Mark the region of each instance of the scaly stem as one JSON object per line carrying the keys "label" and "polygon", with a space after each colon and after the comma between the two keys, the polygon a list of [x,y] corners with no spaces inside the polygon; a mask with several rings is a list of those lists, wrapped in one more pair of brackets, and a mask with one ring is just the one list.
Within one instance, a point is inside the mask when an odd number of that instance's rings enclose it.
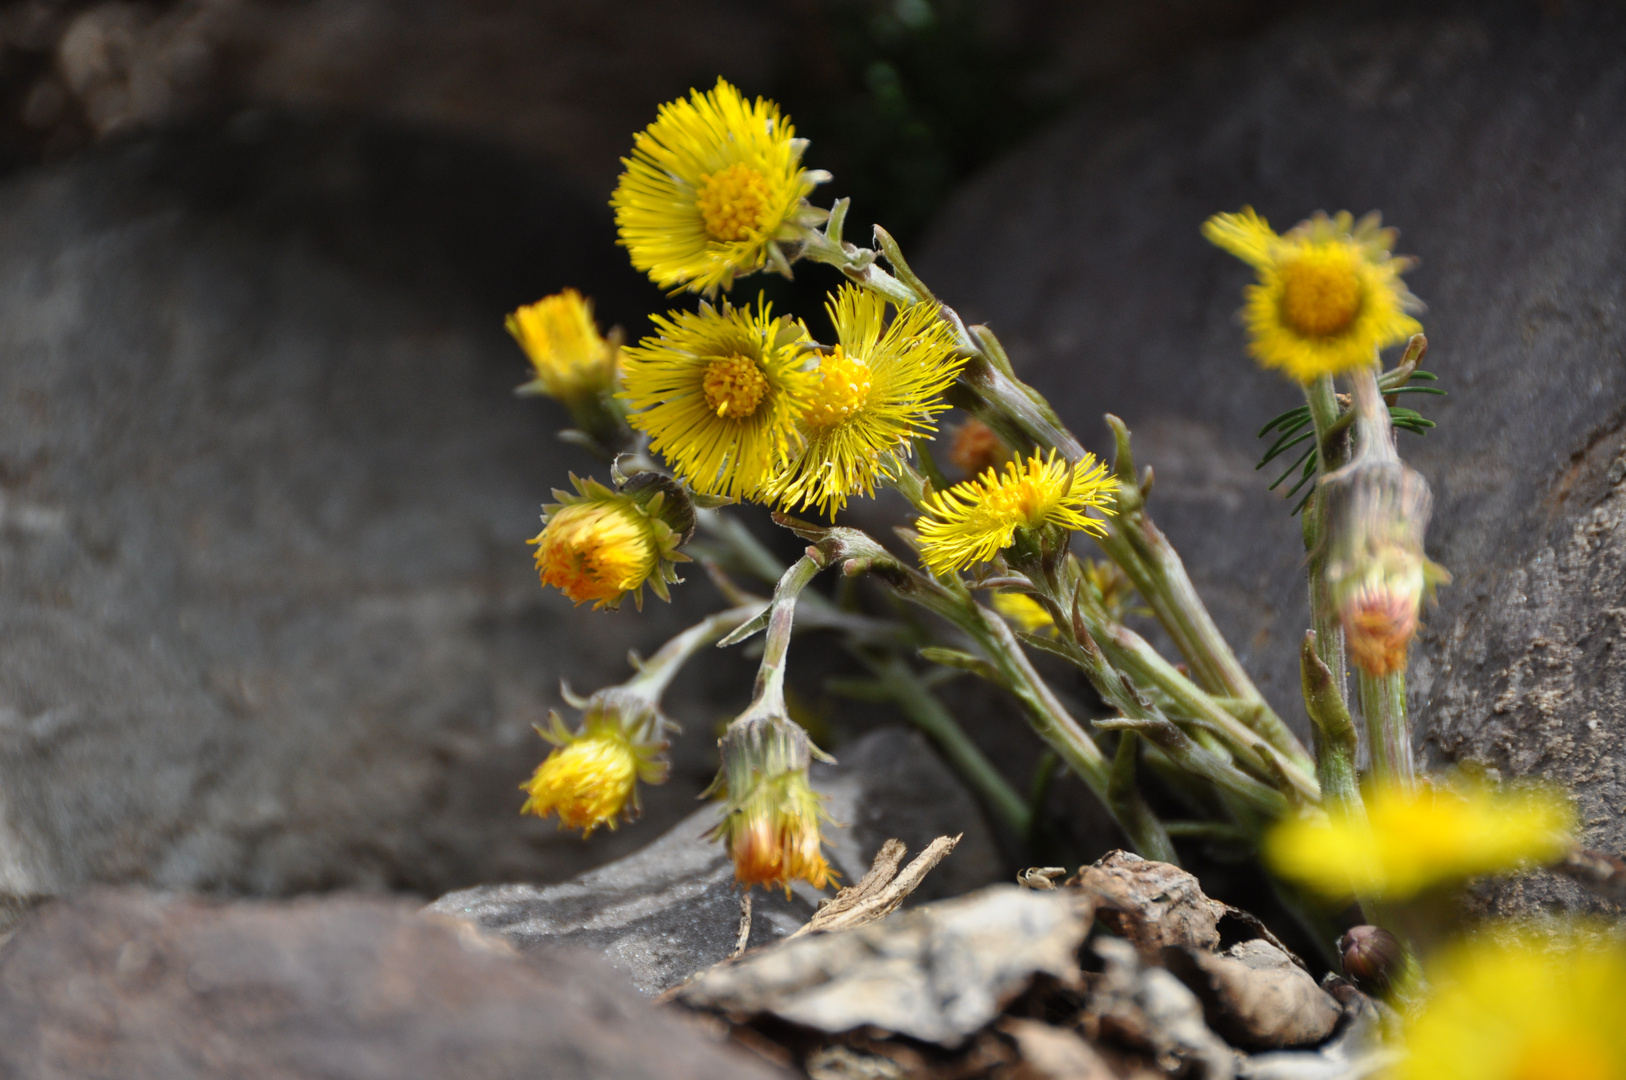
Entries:
{"label": "scaly stem", "polygon": [[624,688],[645,697],[652,702],[657,702],[686,662],[704,647],[733,631],[741,625],[763,613],[764,604],[744,604],[712,615],[670,639],[652,657],[634,662],[638,673],[624,684]]}
{"label": "scaly stem", "polygon": [[795,604],[800,593],[828,563],[810,554],[801,558],[784,573],[776,587],[772,601],[764,612],[744,623],[723,640],[723,646],[735,644],[749,637],[766,624],[764,647],[751,703],[735,722],[762,717],[789,715],[784,700],[785,663],[793,628]]}

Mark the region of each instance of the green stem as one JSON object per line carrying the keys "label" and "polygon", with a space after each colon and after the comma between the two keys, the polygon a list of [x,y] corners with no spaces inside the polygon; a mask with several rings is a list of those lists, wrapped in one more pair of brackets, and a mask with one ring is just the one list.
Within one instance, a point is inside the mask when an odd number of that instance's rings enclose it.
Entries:
{"label": "green stem", "polygon": [[745,604],[712,615],[670,639],[653,655],[636,663],[637,674],[623,685],[626,689],[656,703],[687,661],[707,645],[728,634],[765,611],[763,604]]}
{"label": "green stem", "polygon": [[1323,375],[1303,389],[1314,428],[1317,448],[1317,482],[1303,513],[1302,522],[1303,538],[1308,561],[1309,603],[1317,653],[1341,699],[1347,701],[1347,669],[1343,629],[1330,596],[1325,576],[1327,553],[1326,526],[1326,495],[1319,480],[1343,464],[1343,440],[1334,437],[1341,434],[1341,412],[1331,378]]}
{"label": "green stem", "polygon": [[1301,678],[1306,706],[1317,736],[1317,773],[1323,795],[1323,805],[1330,810],[1338,808],[1348,815],[1361,815],[1364,811],[1358,785],[1357,766],[1358,736],[1346,704],[1331,671],[1319,655],[1314,630],[1307,632],[1301,650]]}
{"label": "green stem", "polygon": [[784,698],[785,663],[793,628],[795,604],[800,593],[828,563],[810,554],[801,558],[784,573],[776,587],[772,601],[763,613],[744,623],[722,641],[723,645],[733,645],[750,636],[765,622],[766,628],[764,647],[751,703],[735,722],[764,717],[789,715]]}

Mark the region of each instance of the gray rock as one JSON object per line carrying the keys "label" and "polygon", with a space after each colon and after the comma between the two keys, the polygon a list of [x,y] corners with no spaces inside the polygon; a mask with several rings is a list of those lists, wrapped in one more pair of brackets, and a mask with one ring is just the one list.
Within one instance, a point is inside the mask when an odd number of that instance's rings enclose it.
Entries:
{"label": "gray rock", "polygon": [[[1621,431],[1626,417],[1626,215],[1626,16],[1616,4],[1322,5],[1226,52],[1096,94],[1088,105],[981,178],[947,212],[914,264],[945,300],[1000,332],[1018,366],[1098,451],[1110,448],[1099,414],[1118,413],[1136,433],[1137,460],[1157,470],[1150,510],[1180,550],[1225,632],[1278,710],[1302,719],[1295,652],[1307,622],[1299,527],[1252,467],[1262,449],[1253,432],[1297,399],[1292,386],[1253,367],[1235,318],[1249,270],[1204,242],[1196,229],[1209,214],[1251,204],[1282,228],[1318,209],[1381,210],[1422,264],[1408,279],[1428,304],[1429,366],[1453,395],[1422,406],[1440,425],[1424,439],[1402,434],[1402,453],[1430,479],[1437,502],[1428,549],[1455,574],[1415,651],[1409,695],[1432,761],[1476,759],[1513,773],[1551,776],[1576,790],[1591,846],[1626,849],[1626,764],[1617,751],[1626,730],[1626,540]],[[1529,900],[1582,902],[1572,886],[1539,884]]]}
{"label": "gray rock", "polygon": [[56,903],[31,918],[0,956],[0,1073],[17,1080],[69,1076],[91,1080],[200,1080],[225,1076],[254,1080],[314,1075],[339,1080],[402,1080],[641,1077],[747,1080],[782,1075],[746,1054],[720,1045],[624,988],[597,958],[575,951],[523,958],[502,944],[449,923],[415,916],[405,902],[358,897],[224,903],[130,890],[101,890]]}
{"label": "gray rock", "polygon": [[[562,884],[547,886],[516,884],[479,887],[449,894],[430,907],[432,911],[468,918],[524,949],[581,946],[599,950],[643,991],[657,993],[730,955],[738,937],[740,903],[731,863],[722,846],[704,836],[718,820],[715,806],[699,810],[639,852]],[[917,902],[962,893],[1001,876],[1001,861],[976,805],[915,733],[883,728],[843,750],[837,766],[815,765],[815,786],[827,797],[826,808],[841,827],[826,830],[828,858],[847,885],[859,880],[885,839],[900,838],[914,854],[939,835],[966,834],[954,852],[928,876],[911,899]],[[785,936],[809,919],[820,895],[799,882],[790,898],[774,892],[755,893],[751,945],[760,945]]]}
{"label": "gray rock", "polygon": [[[478,881],[563,879],[648,841],[648,831],[601,832],[590,843],[520,813],[520,783],[548,749],[531,730],[558,701],[562,675],[583,691],[625,679],[628,646],[648,651],[716,601],[703,580],[643,612],[593,613],[537,586],[526,544],[550,489],[595,463],[554,440],[555,406],[512,397],[526,364],[500,325],[505,309],[571,283],[597,295],[605,324],[641,317],[659,298],[626,267],[603,207],[578,203],[536,168],[470,144],[387,129],[246,113],[219,129],[139,139],[0,187],[0,854],[0,894],[54,894],[93,880],[269,894],[348,886],[412,889],[431,897]],[[750,686],[752,666],[738,651],[714,655],[675,686],[670,712],[701,727]],[[672,783],[647,792],[653,827],[681,819],[716,767],[711,739],[679,739]]]}

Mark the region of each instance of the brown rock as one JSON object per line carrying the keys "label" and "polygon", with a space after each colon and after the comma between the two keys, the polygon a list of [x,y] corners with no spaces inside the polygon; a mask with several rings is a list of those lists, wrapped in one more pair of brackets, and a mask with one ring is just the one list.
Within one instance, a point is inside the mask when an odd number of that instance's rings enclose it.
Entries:
{"label": "brown rock", "polygon": [[330,1080],[559,1077],[761,1078],[776,1074],[755,1060],[708,1042],[702,1034],[640,1000],[618,975],[587,954],[558,952],[528,959],[452,920],[421,918],[408,903],[363,897],[224,903],[147,892],[103,890],[53,904],[25,923],[0,957],[0,1075],[17,1080],[70,1076],[86,1080],[188,1080],[229,1076],[243,1080],[321,1076]]}
{"label": "brown rock", "polygon": [[1253,1049],[1275,1049],[1311,1046],[1330,1036],[1343,1012],[1337,1001],[1319,987],[1313,977],[1278,948],[1260,939],[1243,942],[1220,954],[1189,948],[1171,948],[1164,953],[1165,964],[1201,997],[1209,1026],[1235,1045]]}
{"label": "brown rock", "polygon": [[1163,947],[1176,946],[1212,950],[1219,945],[1218,921],[1226,912],[1226,907],[1204,895],[1195,877],[1171,864],[1147,860],[1126,851],[1114,851],[1081,870],[1076,884],[1096,899],[1099,919],[1109,928],[1134,943],[1143,955],[1156,955]]}
{"label": "brown rock", "polygon": [[1021,1056],[1021,1065],[1011,1074],[1015,1080],[1115,1080],[1116,1075],[1099,1053],[1074,1031],[1031,1020],[1010,1018],[1000,1023],[999,1029],[1014,1038]]}

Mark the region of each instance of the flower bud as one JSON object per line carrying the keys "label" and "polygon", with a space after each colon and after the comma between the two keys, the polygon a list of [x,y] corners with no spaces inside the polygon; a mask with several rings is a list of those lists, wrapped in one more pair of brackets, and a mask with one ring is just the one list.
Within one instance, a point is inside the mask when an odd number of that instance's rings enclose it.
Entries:
{"label": "flower bud", "polygon": [[744,885],[783,886],[788,894],[792,880],[804,880],[816,888],[823,888],[836,876],[823,856],[819,821],[824,816],[819,797],[809,785],[808,768],[814,749],[804,730],[784,716],[744,717],[732,724],[721,741],[722,768],[710,791],[726,801],[724,816],[711,834],[726,844],[735,867],[736,879]]}
{"label": "flower bud", "polygon": [[544,394],[569,405],[593,395],[612,391],[618,350],[613,343],[600,335],[593,320],[591,303],[573,289],[568,289],[516,310],[507,316],[505,326],[527,354],[537,377],[519,389],[522,394]]}
{"label": "flower bud", "polygon": [[952,430],[953,438],[948,454],[949,461],[962,471],[967,477],[977,477],[991,469],[997,469],[1016,455],[986,423],[973,417]]}
{"label": "flower bud", "polygon": [[521,789],[528,793],[521,812],[545,818],[557,813],[561,828],[581,829],[585,837],[602,824],[614,830],[620,817],[632,821],[640,811],[636,782],[663,783],[668,775],[666,730],[671,726],[648,695],[623,687],[609,687],[582,701],[565,692],[572,704],[584,711],[583,723],[575,733],[566,729],[557,712],[550,712],[550,730],[536,728],[541,736],[556,746]]}
{"label": "flower bud", "polygon": [[664,600],[669,600],[668,582],[678,582],[674,564],[688,559],[677,549],[694,534],[694,509],[679,484],[657,474],[641,473],[629,480],[620,492],[593,481],[571,477],[578,493],[553,492],[560,502],[545,507],[544,530],[528,542],[537,545],[535,561],[543,585],[556,587],[577,604],[592,600],[596,608],[616,608],[625,594],[632,591],[636,605],[641,609],[643,585],[647,583]]}
{"label": "flower bud", "polygon": [[1448,580],[1450,575],[1424,556],[1423,539],[1432,507],[1428,485],[1420,474],[1398,462],[1360,466],[1328,485],[1328,557],[1325,571],[1329,592],[1344,629],[1351,661],[1371,676],[1384,676],[1406,669],[1408,648],[1417,630],[1420,605],[1435,583]]}
{"label": "flower bud", "polygon": [[1357,925],[1340,937],[1337,945],[1344,974],[1356,987],[1369,995],[1384,997],[1403,968],[1404,950],[1397,938],[1388,931],[1374,925]]}

